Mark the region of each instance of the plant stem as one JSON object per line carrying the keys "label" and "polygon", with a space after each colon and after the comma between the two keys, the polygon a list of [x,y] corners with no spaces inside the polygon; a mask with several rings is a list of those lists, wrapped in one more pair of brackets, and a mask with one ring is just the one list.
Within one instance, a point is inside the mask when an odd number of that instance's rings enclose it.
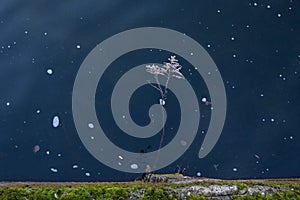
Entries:
{"label": "plant stem", "polygon": [[[161,149],[164,138],[165,132],[165,128],[164,123],[165,119],[164,112],[163,104],[163,103],[159,105],[161,105],[162,119],[162,132],[160,141],[159,146],[157,153],[156,160],[155,158],[154,168],[156,168],[156,165],[159,159],[160,149]],[[158,89],[160,92],[161,98],[163,102],[164,100],[165,94],[163,90],[160,85],[160,83],[158,79],[158,76],[154,76],[157,84],[158,85]],[[167,89],[167,84],[165,87],[165,92]],[[168,77],[167,81],[168,83],[168,79],[169,79]]]}

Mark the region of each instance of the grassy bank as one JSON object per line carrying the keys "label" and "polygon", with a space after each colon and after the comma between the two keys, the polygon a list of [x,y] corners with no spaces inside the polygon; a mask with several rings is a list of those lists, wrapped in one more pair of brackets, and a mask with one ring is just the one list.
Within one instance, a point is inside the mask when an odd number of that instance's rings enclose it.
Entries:
{"label": "grassy bank", "polygon": [[0,183],[0,199],[35,199],[39,200],[48,199],[114,199],[140,199],[144,200],[187,199],[193,200],[200,199],[209,199],[213,197],[216,199],[287,199],[300,199],[300,179],[272,180],[236,180],[230,181],[207,179],[196,179],[197,181],[193,182],[155,183],[147,183],[140,181],[136,182],[114,183],[74,183],[70,182],[60,183],[14,182],[6,182]]}

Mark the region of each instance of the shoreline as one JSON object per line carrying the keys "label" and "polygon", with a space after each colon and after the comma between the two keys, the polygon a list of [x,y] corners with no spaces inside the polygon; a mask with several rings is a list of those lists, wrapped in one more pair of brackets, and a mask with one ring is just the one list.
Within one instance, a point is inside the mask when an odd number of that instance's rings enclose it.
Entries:
{"label": "shoreline", "polygon": [[131,200],[146,199],[180,199],[184,200],[189,199],[254,199],[262,198],[281,199],[300,199],[300,178],[257,179],[246,179],[228,180],[205,178],[189,177],[176,174],[153,174],[147,182],[143,181],[111,182],[32,182],[28,181],[14,182],[0,182],[0,199],[7,199],[19,197],[25,199],[71,199],[75,198],[80,199],[127,199]]}

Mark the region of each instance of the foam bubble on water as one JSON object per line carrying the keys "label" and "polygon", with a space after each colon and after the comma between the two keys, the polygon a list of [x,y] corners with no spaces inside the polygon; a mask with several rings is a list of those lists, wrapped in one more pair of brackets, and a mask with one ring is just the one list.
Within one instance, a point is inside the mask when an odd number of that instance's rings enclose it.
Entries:
{"label": "foam bubble on water", "polygon": [[130,168],[131,166],[131,169],[138,169],[138,165],[136,164],[131,164]]}
{"label": "foam bubble on water", "polygon": [[53,173],[57,173],[58,171],[58,169],[54,168],[50,168],[50,169]]}
{"label": "foam bubble on water", "polygon": [[49,68],[48,70],[47,68],[47,74],[52,75],[53,74],[53,70]]}
{"label": "foam bubble on water", "polygon": [[52,126],[55,128],[59,126],[60,121],[58,116],[54,116],[52,122]]}
{"label": "foam bubble on water", "polygon": [[94,124],[93,123],[89,123],[88,126],[89,128],[93,129],[94,128]]}
{"label": "foam bubble on water", "polygon": [[117,157],[122,160],[123,160],[123,157],[120,155]]}

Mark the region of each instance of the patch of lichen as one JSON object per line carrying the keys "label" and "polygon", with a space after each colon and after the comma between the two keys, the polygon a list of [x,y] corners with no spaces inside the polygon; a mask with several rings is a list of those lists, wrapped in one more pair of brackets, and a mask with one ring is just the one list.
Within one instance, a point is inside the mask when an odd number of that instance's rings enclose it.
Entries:
{"label": "patch of lichen", "polygon": [[277,193],[276,193],[272,196],[263,195],[258,193],[257,193],[252,196],[233,196],[233,198],[231,199],[238,200],[296,200],[294,199],[300,200],[300,196],[290,192],[285,193],[279,192]]}

